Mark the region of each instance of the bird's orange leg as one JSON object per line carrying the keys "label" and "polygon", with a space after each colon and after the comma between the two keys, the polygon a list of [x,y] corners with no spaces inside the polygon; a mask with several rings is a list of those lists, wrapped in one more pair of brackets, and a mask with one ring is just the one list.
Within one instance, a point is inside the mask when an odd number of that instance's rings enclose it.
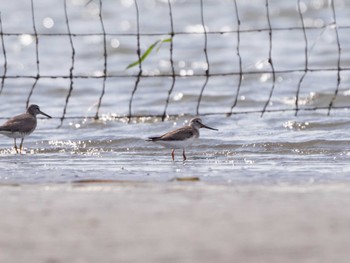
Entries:
{"label": "bird's orange leg", "polygon": [[21,152],[23,143],[24,139],[24,138],[21,139],[20,148],[20,154]]}
{"label": "bird's orange leg", "polygon": [[176,150],[172,149],[172,153],[171,154],[173,162],[174,160],[174,151]]}
{"label": "bird's orange leg", "polygon": [[183,148],[183,161],[187,161],[185,160],[187,159],[185,153],[185,148]]}
{"label": "bird's orange leg", "polygon": [[16,153],[18,153],[18,149],[16,143],[16,138],[14,138],[14,147],[16,151]]}

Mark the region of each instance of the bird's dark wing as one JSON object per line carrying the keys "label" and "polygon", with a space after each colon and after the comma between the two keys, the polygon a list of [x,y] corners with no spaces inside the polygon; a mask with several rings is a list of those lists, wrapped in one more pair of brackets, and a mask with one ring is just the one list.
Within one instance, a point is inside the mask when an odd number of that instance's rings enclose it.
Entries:
{"label": "bird's dark wing", "polygon": [[186,126],[167,133],[161,136],[157,137],[154,137],[148,138],[154,141],[162,140],[163,141],[173,141],[184,140],[190,138],[194,135],[192,128],[188,126]]}
{"label": "bird's dark wing", "polygon": [[0,131],[17,132],[24,132],[26,133],[32,131],[36,126],[36,121],[34,117],[30,116],[28,115],[30,114],[23,114],[14,117],[5,122],[1,127],[0,125]]}

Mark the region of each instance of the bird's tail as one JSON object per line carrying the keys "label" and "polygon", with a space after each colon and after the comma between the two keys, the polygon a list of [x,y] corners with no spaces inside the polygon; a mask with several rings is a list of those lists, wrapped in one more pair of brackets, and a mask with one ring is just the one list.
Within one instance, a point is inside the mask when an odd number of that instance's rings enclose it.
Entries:
{"label": "bird's tail", "polygon": [[147,137],[149,138],[145,141],[157,141],[162,137],[156,136],[158,137]]}

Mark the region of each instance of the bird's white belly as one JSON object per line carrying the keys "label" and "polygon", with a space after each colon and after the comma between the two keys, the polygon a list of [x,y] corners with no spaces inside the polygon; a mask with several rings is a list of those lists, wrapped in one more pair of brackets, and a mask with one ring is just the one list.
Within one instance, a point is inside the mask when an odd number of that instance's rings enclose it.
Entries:
{"label": "bird's white belly", "polygon": [[14,132],[4,131],[0,131],[0,134],[4,135],[10,138],[23,138],[29,135],[31,132],[30,133]]}
{"label": "bird's white belly", "polygon": [[193,137],[191,138],[186,140],[170,141],[163,141],[159,140],[154,142],[158,143],[163,146],[174,149],[182,149],[187,147],[193,144],[193,142],[198,138]]}

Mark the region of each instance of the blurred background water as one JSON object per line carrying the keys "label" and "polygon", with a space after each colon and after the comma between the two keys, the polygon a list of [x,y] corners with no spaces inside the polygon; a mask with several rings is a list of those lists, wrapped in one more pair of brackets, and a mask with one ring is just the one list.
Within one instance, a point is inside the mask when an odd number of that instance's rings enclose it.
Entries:
{"label": "blurred background water", "polygon": [[[236,96],[239,79],[239,66],[237,52],[237,24],[234,1],[222,0],[203,0],[203,15],[207,37],[207,49],[211,75],[205,88],[199,110],[204,123],[220,131],[201,130],[201,139],[187,151],[188,161],[182,162],[181,151],[175,153],[176,161],[171,161],[170,150],[145,141],[148,136],[157,135],[186,124],[196,113],[198,98],[205,81],[206,60],[200,1],[171,0],[175,35],[173,41],[173,58],[175,71],[178,75],[170,98],[166,121],[147,115],[162,115],[172,82],[172,77],[158,77],[163,74],[171,74],[169,43],[165,43],[142,63],[145,78],[141,78],[132,103],[132,114],[146,117],[134,118],[128,124],[129,103],[138,72],[138,66],[125,70],[127,65],[137,60],[137,21],[134,0],[103,0],[101,12],[106,33],[107,75],[99,120],[93,119],[103,86],[103,78],[92,78],[104,76],[104,37],[101,25],[99,1],[67,0],[67,13],[75,55],[73,73],[73,88],[62,127],[58,128],[71,83],[69,75],[72,64],[72,48],[67,31],[64,1],[45,0],[19,0],[0,2],[5,56],[0,54],[0,76],[3,72],[4,85],[0,98],[0,111],[4,121],[9,117],[23,112],[36,75],[40,75],[29,102],[39,104],[43,111],[55,117],[51,120],[39,119],[37,130],[24,141],[25,153],[21,155],[14,154],[12,138],[0,137],[0,182],[17,183],[68,182],[77,180],[106,179],[166,182],[178,177],[197,177],[203,181],[225,183],[306,183],[344,181],[350,179],[349,122],[349,90],[350,45],[349,2],[338,0],[334,2],[338,28],[335,27],[330,2],[321,0],[299,1],[308,38],[308,68],[318,71],[308,71],[300,87],[299,104],[300,108],[328,107],[337,87],[337,74],[338,52],[336,28],[341,46],[340,74],[341,80],[334,106],[346,108],[332,109],[329,117],[326,110],[299,111],[298,116],[294,117],[296,91],[305,67],[305,42],[303,31],[294,28],[302,26],[297,1],[268,1],[272,31],[272,55],[276,76],[275,88],[267,110],[283,109],[288,111],[268,112],[261,117],[261,111],[269,97],[273,78],[268,60],[270,44],[265,1],[237,1],[240,20],[240,51],[243,72],[257,72],[253,74],[243,74],[237,105],[233,110],[234,114],[228,117],[223,113],[230,112]],[[141,51],[145,52],[147,48],[157,40],[168,38],[171,31],[168,1],[161,0],[138,1]],[[31,3],[33,3],[35,28],[39,37],[37,46],[34,33]],[[39,74],[37,70],[37,55],[39,62]],[[258,112],[245,114],[248,110]]]}

